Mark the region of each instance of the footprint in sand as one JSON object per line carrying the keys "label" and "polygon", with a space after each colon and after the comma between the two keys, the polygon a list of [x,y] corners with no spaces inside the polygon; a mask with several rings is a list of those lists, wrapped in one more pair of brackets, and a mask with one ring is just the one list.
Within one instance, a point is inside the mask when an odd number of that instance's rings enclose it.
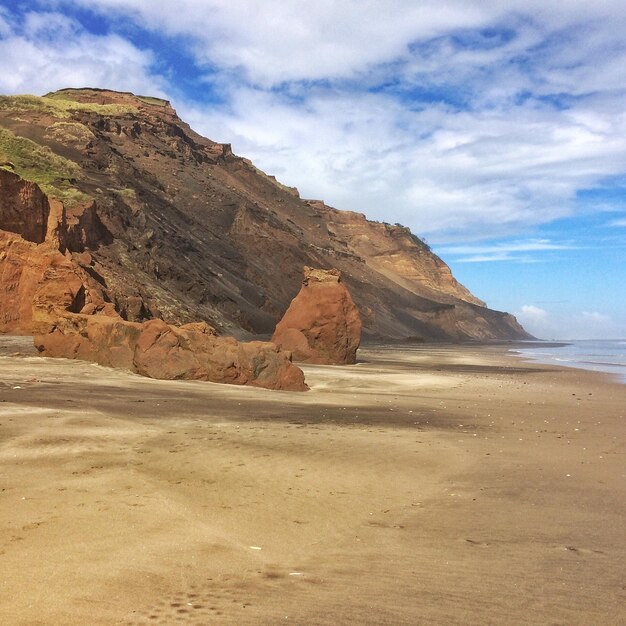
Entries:
{"label": "footprint in sand", "polygon": [[169,624],[179,622],[187,624],[197,624],[218,623],[227,616],[231,620],[237,622],[239,614],[244,615],[243,610],[251,605],[241,600],[237,591],[223,588],[214,589],[214,582],[209,580],[210,585],[203,589],[198,589],[195,585],[190,587],[190,591],[174,594],[169,600],[165,600],[132,623],[137,625],[154,624]]}

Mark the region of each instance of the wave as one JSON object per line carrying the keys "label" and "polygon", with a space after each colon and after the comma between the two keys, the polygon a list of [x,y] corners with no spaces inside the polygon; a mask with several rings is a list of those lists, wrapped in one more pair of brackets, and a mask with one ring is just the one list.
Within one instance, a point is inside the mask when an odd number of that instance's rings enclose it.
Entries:
{"label": "wave", "polygon": [[556,362],[563,363],[581,364],[598,365],[617,367],[622,367],[626,368],[626,362],[607,360],[598,360],[575,358],[576,357],[569,358],[565,358],[552,355],[540,355],[529,354],[525,355],[535,358],[539,358],[539,357],[552,360]]}
{"label": "wave", "polygon": [[626,367],[626,363],[622,362],[609,361],[589,360],[571,360],[574,362],[578,362],[584,364],[600,365],[604,365],[618,367]]}
{"label": "wave", "polygon": [[626,343],[626,340],[605,340],[601,341],[573,341],[564,347],[545,349],[539,348],[514,350],[519,356],[528,358],[534,361],[549,364],[557,364],[564,367],[586,369],[594,371],[602,371],[618,375],[621,382],[626,383],[626,354],[623,347]]}

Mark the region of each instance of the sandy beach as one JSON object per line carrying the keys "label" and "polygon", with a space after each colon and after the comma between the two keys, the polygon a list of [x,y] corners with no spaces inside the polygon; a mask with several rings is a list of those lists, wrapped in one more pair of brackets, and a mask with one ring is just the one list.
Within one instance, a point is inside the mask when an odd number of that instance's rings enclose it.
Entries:
{"label": "sandy beach", "polygon": [[626,463],[626,387],[604,374],[532,364],[508,353],[506,347],[457,346],[367,347],[359,351],[359,364],[345,367],[304,366],[311,392],[277,392],[199,382],[157,381],[87,363],[37,358],[29,338],[1,337],[0,342],[0,623],[5,624],[327,624],[622,624],[626,622]]}

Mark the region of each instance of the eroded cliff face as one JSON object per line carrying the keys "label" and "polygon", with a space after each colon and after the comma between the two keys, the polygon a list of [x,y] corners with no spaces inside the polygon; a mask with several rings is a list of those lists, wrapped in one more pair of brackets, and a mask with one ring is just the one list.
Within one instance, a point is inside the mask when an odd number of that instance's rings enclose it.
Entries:
{"label": "eroded cliff face", "polygon": [[345,245],[347,251],[360,258],[370,267],[393,282],[418,295],[425,296],[433,296],[445,299],[451,297],[482,306],[486,306],[484,302],[474,296],[453,277],[449,267],[431,251],[428,245],[411,233],[409,229],[398,224],[394,225],[367,220],[363,214],[335,209],[315,200],[308,200],[307,204],[320,213],[325,219],[329,236]]}
{"label": "eroded cliff face", "polygon": [[229,145],[212,142],[189,129],[166,101],[107,91],[86,89],[64,90],[39,99],[33,96],[0,98],[0,163],[11,161],[11,170],[27,178],[32,175],[23,153],[36,150],[41,169],[39,182],[49,198],[48,239],[57,237],[60,249],[80,261],[77,255],[85,255],[81,270],[105,287],[114,308],[125,320],[136,322],[157,318],[176,324],[204,320],[220,333],[246,337],[255,334],[270,334],[300,288],[302,266],[338,268],[360,312],[365,336],[402,338],[410,335],[439,340],[524,338],[528,336],[510,315],[488,309],[453,278],[448,266],[405,228],[367,221],[361,214],[338,211],[319,202],[302,200],[295,191],[256,169],[249,161],[233,155]]}
{"label": "eroded cliff face", "polygon": [[268,342],[241,343],[231,337],[218,337],[214,329],[203,322],[176,327],[158,319],[140,323],[123,320],[113,303],[99,267],[85,247],[105,243],[108,232],[100,223],[94,202],[76,206],[70,213],[60,201],[49,199],[36,184],[24,181],[13,174],[0,171],[0,183],[9,180],[2,187],[0,221],[0,332],[16,334],[32,334],[37,348],[44,356],[81,359],[128,370],[153,378],[201,380],[282,390],[303,391],[307,389],[302,371],[292,364],[290,355]]}
{"label": "eroded cliff face", "polygon": [[91,314],[118,315],[110,301],[98,275],[91,269],[92,261],[87,253],[74,261],[70,255],[64,256],[52,242],[44,242],[39,245],[26,240],[18,234],[0,230],[0,333],[32,335],[39,331],[41,316],[60,310]]}
{"label": "eroded cliff face", "polygon": [[[46,238],[48,219],[50,211],[50,207],[46,196],[35,183],[23,179],[15,173],[7,169],[0,169],[0,230],[10,231],[21,235],[25,240],[36,243],[42,243]],[[9,162],[6,167],[14,167]]]}

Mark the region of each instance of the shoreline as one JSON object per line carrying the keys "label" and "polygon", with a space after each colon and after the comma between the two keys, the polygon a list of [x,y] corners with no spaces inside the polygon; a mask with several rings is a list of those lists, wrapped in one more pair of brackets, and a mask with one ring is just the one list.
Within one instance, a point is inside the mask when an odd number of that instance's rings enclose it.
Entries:
{"label": "shoreline", "polygon": [[[576,353],[576,350],[588,345],[607,344],[615,344],[626,345],[626,340],[573,340],[568,343],[524,346],[511,348],[510,353],[532,362],[560,367],[580,369],[592,372],[600,372],[610,375],[617,384],[626,384],[626,362],[616,362],[609,350],[616,349],[612,345],[607,353],[598,355],[587,353]],[[528,353],[532,349],[549,350],[556,347],[569,348],[570,352],[536,352]],[[597,360],[599,357],[605,360]]]}
{"label": "shoreline", "polygon": [[518,623],[617,624],[623,621],[626,500],[623,462],[626,388],[600,373],[523,361],[501,345],[413,344],[409,346],[363,346],[355,367],[303,366],[312,391],[300,394],[187,381],[157,381],[79,361],[45,359],[26,354],[25,340],[0,338],[0,556],[1,576],[0,615],[13,624],[274,624],[282,621],[301,624],[499,624]]}

